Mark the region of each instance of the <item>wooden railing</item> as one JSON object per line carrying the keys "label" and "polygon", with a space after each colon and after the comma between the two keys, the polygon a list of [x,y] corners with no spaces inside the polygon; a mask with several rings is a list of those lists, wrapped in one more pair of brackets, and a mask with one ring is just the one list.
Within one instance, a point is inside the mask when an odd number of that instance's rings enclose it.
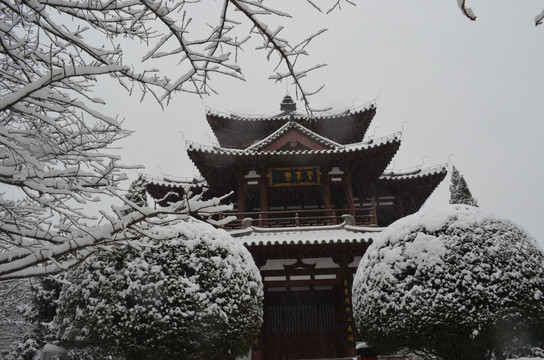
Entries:
{"label": "wooden railing", "polygon": [[227,229],[238,229],[242,227],[242,221],[248,218],[252,219],[251,223],[253,226],[266,227],[291,227],[333,225],[343,223],[342,215],[347,214],[352,215],[356,225],[363,225],[372,226],[377,224],[375,210],[371,207],[366,208],[342,209],[292,210],[273,211],[253,212],[226,212],[222,214],[221,218],[228,216],[235,216],[238,218],[223,226]]}

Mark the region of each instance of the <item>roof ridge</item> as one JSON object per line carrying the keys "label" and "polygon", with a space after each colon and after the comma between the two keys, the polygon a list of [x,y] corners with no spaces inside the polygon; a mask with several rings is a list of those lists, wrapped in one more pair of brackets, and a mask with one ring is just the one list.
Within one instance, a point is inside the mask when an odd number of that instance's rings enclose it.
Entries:
{"label": "roof ridge", "polygon": [[330,146],[336,148],[341,148],[344,146],[338,143],[323,136],[317,133],[294,121],[290,121],[273,132],[269,135],[244,149],[244,150],[248,151],[252,151],[255,149],[261,149],[265,146],[268,145],[292,128],[297,128],[302,132],[323,145]]}
{"label": "roof ridge", "polygon": [[[290,118],[290,115],[282,111],[276,111],[272,113],[260,114],[245,114],[233,112],[225,112],[207,107],[206,108],[206,116],[210,115],[225,119],[245,121],[265,121],[284,120]],[[376,108],[376,104],[373,102],[369,102],[361,106],[334,110],[321,115],[313,115],[312,118],[305,114],[299,112],[293,113],[292,111],[291,115],[294,115],[294,119],[302,120],[323,119],[329,119],[342,117],[348,115],[355,115]]]}

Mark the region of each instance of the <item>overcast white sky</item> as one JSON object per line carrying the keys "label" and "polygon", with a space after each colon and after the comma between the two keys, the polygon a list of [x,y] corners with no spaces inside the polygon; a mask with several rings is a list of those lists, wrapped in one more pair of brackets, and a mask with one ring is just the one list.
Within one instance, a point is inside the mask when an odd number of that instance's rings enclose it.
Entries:
{"label": "overcast white sky", "polygon": [[[325,88],[310,100],[313,107],[343,108],[362,105],[373,100],[377,100],[377,114],[369,130],[380,137],[404,129],[402,145],[391,166],[398,170],[420,165],[431,166],[451,161],[465,177],[472,192],[482,207],[512,220],[525,228],[544,246],[543,205],[544,164],[542,157],[544,77],[544,26],[534,27],[534,17],[544,9],[544,1],[528,0],[466,0],[479,18],[474,23],[462,15],[455,1],[417,0],[390,0],[358,1],[355,7],[347,6],[329,15],[321,15],[304,1],[272,1],[268,6],[279,6],[294,17],[283,22],[286,28],[282,35],[296,43],[322,27],[330,29],[308,47],[309,55],[301,65],[328,63],[304,81],[309,90],[325,83]],[[239,59],[246,78],[245,82],[219,77],[213,79],[218,94],[201,99],[190,95],[178,95],[164,111],[152,101],[139,102],[138,97],[129,98],[119,89],[107,110],[126,119],[125,126],[136,131],[131,138],[121,143],[124,163],[145,165],[147,174],[193,177],[195,169],[186,154],[182,139],[208,144],[215,140],[205,120],[205,105],[218,110],[252,114],[270,113],[276,110],[288,87],[267,79],[275,64],[265,62],[265,54],[253,50],[255,42],[248,44]],[[448,203],[449,198],[449,176],[428,200],[426,206]],[[210,11],[221,3],[207,1],[202,3]],[[294,88],[289,87],[290,94],[294,96]]]}

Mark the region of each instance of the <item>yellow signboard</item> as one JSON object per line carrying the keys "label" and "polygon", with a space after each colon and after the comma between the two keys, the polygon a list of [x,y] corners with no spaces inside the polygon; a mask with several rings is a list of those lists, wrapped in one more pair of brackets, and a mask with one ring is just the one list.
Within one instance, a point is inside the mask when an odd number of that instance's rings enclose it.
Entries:
{"label": "yellow signboard", "polygon": [[320,185],[320,172],[319,167],[285,167],[283,168],[269,168],[269,184],[271,187],[280,186],[297,186]]}

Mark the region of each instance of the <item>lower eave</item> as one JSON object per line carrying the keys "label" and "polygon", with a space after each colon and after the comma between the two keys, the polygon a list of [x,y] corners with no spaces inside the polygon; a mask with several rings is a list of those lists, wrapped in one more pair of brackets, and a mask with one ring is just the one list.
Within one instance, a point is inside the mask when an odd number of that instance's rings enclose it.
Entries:
{"label": "lower eave", "polygon": [[293,258],[297,259],[306,258],[332,257],[350,263],[354,256],[362,256],[371,243],[374,236],[383,230],[382,228],[351,225],[346,221],[340,224],[320,226],[280,228],[264,228],[252,226],[238,230],[230,231],[231,235],[244,243],[255,259],[263,264],[265,259]]}
{"label": "lower eave", "polygon": [[377,184],[376,190],[380,195],[385,196],[393,195],[401,199],[404,210],[404,215],[408,215],[417,212],[446,176],[447,172],[446,168],[442,168],[435,172],[417,176],[393,178],[380,178]]}
{"label": "lower eave", "polygon": [[337,242],[313,244],[279,244],[271,245],[247,244],[245,245],[252,255],[256,263],[261,266],[265,264],[267,259],[291,259],[314,258],[330,257],[340,259],[344,259],[349,264],[355,256],[362,256],[366,251],[372,242],[352,241],[354,242]]}
{"label": "lower eave", "polygon": [[262,170],[272,167],[299,166],[319,166],[324,168],[337,166],[344,167],[348,164],[353,172],[364,172],[365,178],[377,181],[380,176],[400,147],[400,140],[396,139],[375,147],[354,149],[339,151],[312,151],[271,153],[219,152],[211,152],[198,149],[188,149],[188,155],[210,186],[211,191],[219,190],[223,191],[228,188],[232,189],[232,185],[236,184],[238,173],[250,170]]}

